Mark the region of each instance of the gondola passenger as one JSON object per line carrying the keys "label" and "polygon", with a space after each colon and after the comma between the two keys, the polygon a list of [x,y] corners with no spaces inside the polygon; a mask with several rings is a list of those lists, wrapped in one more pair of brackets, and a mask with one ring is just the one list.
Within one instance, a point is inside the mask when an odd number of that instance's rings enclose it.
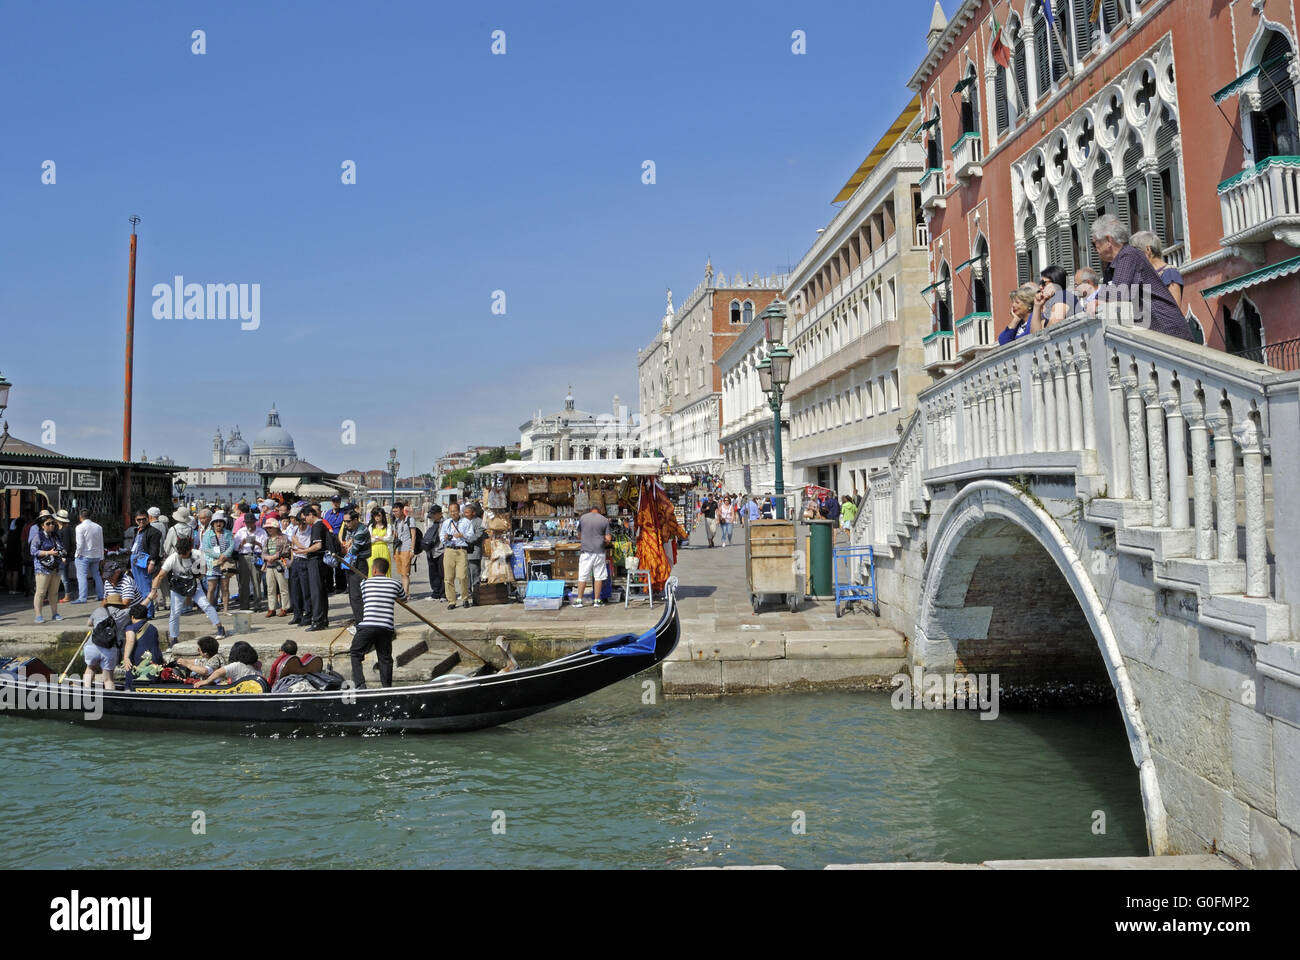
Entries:
{"label": "gondola passenger", "polygon": [[222,680],[237,682],[249,676],[261,675],[257,668],[258,656],[253,647],[244,640],[234,642],[230,649],[230,660],[226,665],[216,669],[193,685],[197,687],[207,686]]}
{"label": "gondola passenger", "polygon": [[219,639],[210,635],[198,639],[197,643],[200,653],[199,657],[192,659],[178,657],[176,662],[181,666],[202,677],[208,675],[225,664],[225,659],[219,652]]}

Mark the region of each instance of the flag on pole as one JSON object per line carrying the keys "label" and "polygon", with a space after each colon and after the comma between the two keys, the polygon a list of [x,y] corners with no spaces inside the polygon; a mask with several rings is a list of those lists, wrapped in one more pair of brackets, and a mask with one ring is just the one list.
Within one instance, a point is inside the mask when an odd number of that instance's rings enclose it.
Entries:
{"label": "flag on pole", "polygon": [[1090,23],[1100,23],[1101,8],[1103,0],[1092,0],[1093,4],[1093,8],[1090,18]]}
{"label": "flag on pole", "polygon": [[1005,26],[999,26],[994,13],[992,29],[993,39],[991,47],[991,54],[995,62],[1005,69],[1009,69],[1010,63],[1011,51],[1004,38]]}
{"label": "flag on pole", "polygon": [[[1051,0],[1043,0],[1044,13],[1061,52],[1062,61],[1068,65],[1072,59],[1069,48],[1061,32],[1060,25],[1054,14],[1051,4]],[[1065,73],[1069,74],[1068,66]]]}

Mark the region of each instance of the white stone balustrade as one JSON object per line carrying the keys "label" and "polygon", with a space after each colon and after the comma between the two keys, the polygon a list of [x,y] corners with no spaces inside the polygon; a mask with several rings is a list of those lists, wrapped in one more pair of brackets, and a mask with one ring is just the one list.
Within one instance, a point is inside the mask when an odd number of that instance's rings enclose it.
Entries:
{"label": "white stone balustrade", "polygon": [[[887,547],[913,515],[913,504],[929,500],[926,483],[985,476],[1101,471],[1102,499],[1149,505],[1149,513],[1132,513],[1153,530],[1189,531],[1186,538],[1168,542],[1183,546],[1188,559],[1244,565],[1245,596],[1265,599],[1275,593],[1269,547],[1265,473],[1273,455],[1269,426],[1269,385],[1287,377],[1289,403],[1300,409],[1300,375],[1284,375],[1210,349],[1092,317],[1078,317],[1001,348],[954,371],[918,395],[918,411],[907,424],[888,467],[871,474],[872,521],[863,531],[877,546]],[[926,342],[928,362],[950,337],[932,335]],[[1300,465],[1300,437],[1288,437],[1285,454]]]}
{"label": "white stone balustrade", "polygon": [[1253,167],[1221,183],[1218,188],[1223,226],[1222,243],[1229,244],[1260,242],[1273,239],[1275,231],[1300,230],[1300,156],[1276,156],[1267,158]]}
{"label": "white stone balustrade", "polygon": [[979,133],[968,133],[961,137],[952,149],[955,175],[959,181],[964,183],[973,177],[982,177],[982,141]]}
{"label": "white stone balustrade", "polygon": [[955,327],[957,355],[967,359],[997,346],[996,339],[993,333],[993,317],[991,313],[971,313],[957,321]]}

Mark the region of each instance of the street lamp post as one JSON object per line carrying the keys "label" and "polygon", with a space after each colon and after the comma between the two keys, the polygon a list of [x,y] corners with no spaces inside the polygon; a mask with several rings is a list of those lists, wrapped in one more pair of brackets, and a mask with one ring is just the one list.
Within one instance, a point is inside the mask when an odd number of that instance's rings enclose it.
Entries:
{"label": "street lamp post", "polygon": [[387,464],[391,478],[392,490],[390,509],[395,506],[396,498],[396,492],[397,474],[400,464],[397,458],[397,451],[395,447],[390,449],[389,458]]}
{"label": "street lamp post", "polygon": [[[2,375],[0,375],[0,418],[2,418],[4,412],[7,408],[9,394],[11,383]],[[7,419],[3,423],[3,431],[0,435],[0,448],[2,450],[9,437]]]}
{"label": "street lamp post", "polygon": [[777,299],[760,314],[765,323],[765,337],[769,347],[769,355],[757,364],[757,372],[761,389],[768,397],[773,414],[774,430],[774,517],[784,520],[784,490],[781,419],[781,412],[784,390],[790,379],[792,355],[783,344],[786,304]]}

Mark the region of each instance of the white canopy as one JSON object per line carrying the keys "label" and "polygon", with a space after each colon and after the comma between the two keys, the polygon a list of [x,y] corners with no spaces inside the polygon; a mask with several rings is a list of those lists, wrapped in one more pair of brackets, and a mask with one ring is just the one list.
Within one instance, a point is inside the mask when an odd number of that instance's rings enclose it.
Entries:
{"label": "white canopy", "polygon": [[696,481],[694,477],[688,474],[669,474],[662,477],[661,479],[664,484],[687,485],[695,485]]}
{"label": "white canopy", "polygon": [[607,460],[507,461],[478,468],[475,472],[479,474],[591,477],[659,476],[666,467],[666,460],[657,458],[628,458]]}

